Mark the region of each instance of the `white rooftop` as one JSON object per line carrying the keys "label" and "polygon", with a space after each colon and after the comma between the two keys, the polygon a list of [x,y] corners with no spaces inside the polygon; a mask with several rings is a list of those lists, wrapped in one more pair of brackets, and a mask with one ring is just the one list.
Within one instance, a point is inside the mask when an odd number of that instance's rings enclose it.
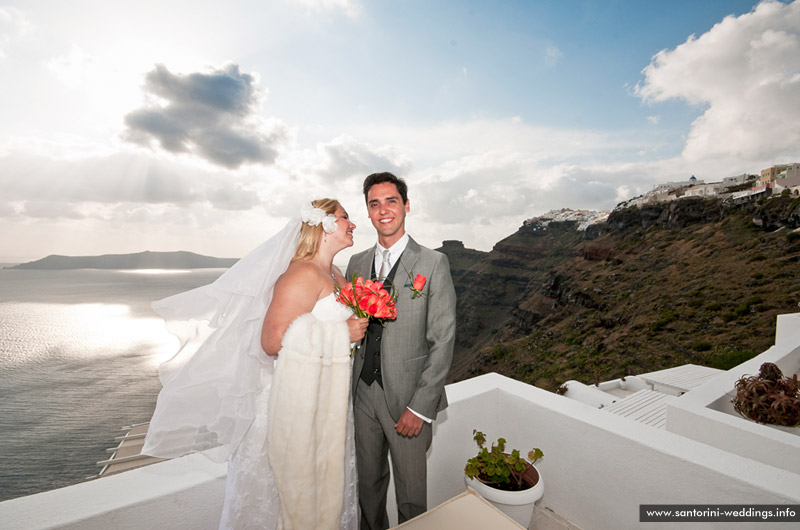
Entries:
{"label": "white rooftop", "polygon": [[667,424],[667,406],[680,396],[725,372],[724,371],[708,367],[689,364],[680,366],[600,383],[596,385],[588,385],[575,381],[570,381],[565,384],[567,391],[564,395],[616,415],[660,429],[665,429]]}
{"label": "white rooftop", "polygon": [[667,403],[675,397],[664,393],[652,390],[642,389],[627,397],[603,408],[604,411],[628,418],[635,421],[658,428],[662,429],[666,427],[666,409]]}
{"label": "white rooftop", "polygon": [[723,372],[723,370],[691,364],[687,364],[681,366],[644,374],[639,374],[638,377],[653,385],[654,390],[670,393],[674,392],[681,393],[688,391],[699,386]]}

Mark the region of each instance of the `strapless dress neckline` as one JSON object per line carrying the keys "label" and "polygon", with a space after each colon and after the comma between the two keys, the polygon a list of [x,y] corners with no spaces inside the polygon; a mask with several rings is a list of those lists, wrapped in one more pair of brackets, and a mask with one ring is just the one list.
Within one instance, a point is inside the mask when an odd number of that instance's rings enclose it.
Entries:
{"label": "strapless dress neckline", "polygon": [[344,320],[353,314],[350,309],[337,301],[335,293],[333,292],[328,295],[318,300],[310,313],[321,321]]}

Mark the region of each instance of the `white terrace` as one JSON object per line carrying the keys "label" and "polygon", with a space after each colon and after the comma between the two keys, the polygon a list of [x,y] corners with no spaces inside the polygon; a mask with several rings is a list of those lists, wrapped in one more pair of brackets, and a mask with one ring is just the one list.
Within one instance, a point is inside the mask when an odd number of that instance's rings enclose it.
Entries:
{"label": "white terrace", "polygon": [[[777,428],[753,423],[736,416],[729,402],[734,382],[740,375],[757,373],[761,362],[775,362],[787,375],[800,371],[800,314],[779,316],[775,346],[730,371],[713,374],[682,395],[670,398],[664,405],[665,421],[661,428],[495,374],[489,374],[447,386],[450,406],[435,424],[434,440],[429,456],[429,506],[434,506],[464,492],[463,468],[466,460],[477,451],[472,438],[473,428],[483,430],[489,438],[505,437],[510,447],[527,450],[536,445],[546,453],[539,466],[545,481],[545,494],[537,505],[533,524],[540,525],[536,514],[558,514],[563,527],[577,527],[585,530],[640,528],[639,504],[800,504],[800,429]],[[0,519],[4,528],[105,530],[111,528],[214,529],[219,519],[226,470],[224,465],[214,464],[201,455],[191,455],[68,487],[0,503]],[[729,528],[731,523],[647,523],[647,528]],[[746,523],[746,528],[796,528],[796,523]],[[620,404],[626,397],[614,397]]]}

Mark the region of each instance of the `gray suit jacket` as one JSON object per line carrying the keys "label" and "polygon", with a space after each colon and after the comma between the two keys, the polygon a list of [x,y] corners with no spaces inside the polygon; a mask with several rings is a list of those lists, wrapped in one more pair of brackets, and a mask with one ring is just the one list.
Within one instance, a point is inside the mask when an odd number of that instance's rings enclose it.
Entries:
{"label": "gray suit jacket", "polygon": [[[393,281],[398,295],[397,303],[397,320],[386,322],[381,345],[381,367],[383,386],[390,411],[396,422],[407,407],[420,414],[432,419],[448,405],[443,386],[451,364],[455,335],[455,309],[456,299],[447,257],[443,254],[421,246],[411,238],[400,259]],[[351,281],[354,274],[369,279],[372,275],[375,246],[353,256],[347,268],[347,279]],[[420,273],[428,279],[422,291],[425,296],[412,299],[411,281]],[[364,359],[363,348],[356,350],[353,373],[353,390],[357,387]]]}

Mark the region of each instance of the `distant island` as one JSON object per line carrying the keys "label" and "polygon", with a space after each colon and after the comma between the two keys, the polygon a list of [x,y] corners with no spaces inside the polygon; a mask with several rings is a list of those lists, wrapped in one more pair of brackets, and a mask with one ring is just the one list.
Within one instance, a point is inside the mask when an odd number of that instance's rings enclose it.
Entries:
{"label": "distant island", "polygon": [[16,265],[9,268],[16,269],[28,269],[59,270],[89,268],[96,269],[188,269],[211,268],[228,268],[238,261],[238,258],[220,258],[201,255],[186,251],[164,252],[156,252],[146,251],[132,254],[114,254],[94,256],[73,256],[51,255],[38,260]]}

